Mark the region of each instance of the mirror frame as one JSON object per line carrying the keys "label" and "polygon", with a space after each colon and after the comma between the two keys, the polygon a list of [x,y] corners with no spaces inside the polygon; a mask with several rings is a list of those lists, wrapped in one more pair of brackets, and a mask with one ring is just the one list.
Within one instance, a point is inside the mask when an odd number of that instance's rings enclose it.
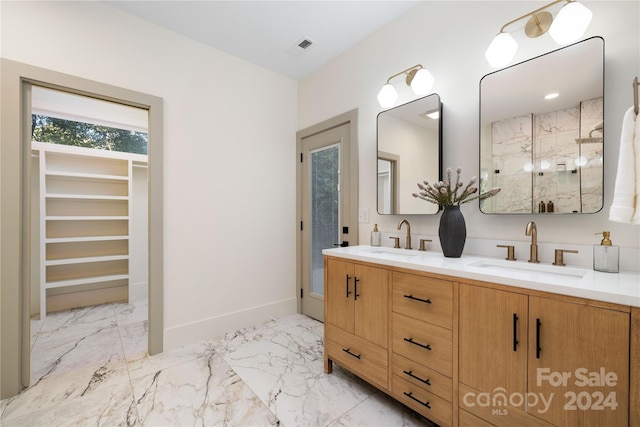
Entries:
{"label": "mirror frame", "polygon": [[[583,102],[602,97],[602,128],[598,128],[602,135],[602,154],[601,158],[602,162],[599,186],[601,187],[600,200],[601,203],[597,210],[586,212],[559,212],[554,209],[553,214],[590,214],[600,212],[604,205],[604,125],[605,75],[605,50],[604,39],[599,36],[594,36],[535,57],[485,75],[480,81],[479,108],[479,160],[480,182],[481,189],[490,188],[494,186],[491,181],[487,182],[487,178],[483,178],[483,170],[494,169],[495,164],[491,163],[487,169],[487,164],[483,164],[483,142],[486,144],[483,137],[484,132],[483,121],[482,85],[486,78],[493,76],[498,73],[511,70],[515,67],[521,67],[526,66],[531,67],[533,62],[540,59],[555,57],[568,49],[579,45],[583,45],[585,49],[598,50],[598,54],[601,55],[601,60],[594,64],[594,70],[598,70],[598,82],[601,77],[601,83],[597,86],[601,88],[600,96],[593,98],[591,94],[578,97],[577,95],[569,98],[572,102],[577,102],[580,109]],[[542,168],[537,174],[535,168],[531,172],[531,210],[527,212],[485,212],[482,208],[482,201],[479,202],[478,206],[481,212],[488,215],[509,214],[549,214],[536,206],[536,194],[534,185],[535,175],[544,176]],[[534,111],[536,108],[529,108],[526,114],[531,116],[531,129],[534,130],[535,126],[533,119],[535,115],[540,115],[549,114],[545,111]],[[578,132],[580,137],[584,137],[583,132],[588,132],[581,126],[582,115],[578,119]],[[566,102],[550,113],[566,110],[570,104]],[[532,164],[535,164],[533,145],[536,138],[532,133],[530,142],[532,146]],[[596,40],[600,42],[597,46],[592,48],[588,43]],[[572,173],[581,173],[583,169],[582,166],[578,166]],[[577,184],[581,186],[578,191],[582,200],[582,186],[582,180]],[[516,111],[512,118],[523,116],[525,113],[520,113]],[[554,69],[544,68],[546,72],[557,74]],[[556,173],[563,170],[559,169],[563,163],[556,164]],[[518,93],[511,98],[516,99],[523,93]],[[518,89],[526,85],[511,85]],[[503,92],[511,93],[519,90],[505,90]],[[565,76],[570,73],[563,73]],[[576,73],[571,73],[572,77]],[[592,128],[592,133],[596,128]],[[488,199],[489,202],[493,199]]]}
{"label": "mirror frame", "polygon": [[[409,195],[418,192],[417,183],[427,177],[418,178],[415,182],[410,182],[408,186],[406,182],[403,189],[399,188],[397,176],[397,167],[400,162],[400,156],[384,150],[380,151],[380,118],[382,114],[395,110],[395,112],[401,111],[397,109],[408,109],[417,105],[416,103],[427,101],[434,97],[436,105],[427,111],[438,111],[439,115],[437,126],[438,138],[437,145],[438,149],[437,162],[437,181],[442,180],[443,148],[443,110],[440,96],[436,92],[414,100],[380,112],[377,116],[376,123],[376,206],[376,210],[379,215],[433,215],[439,213],[441,207],[434,204],[434,212],[397,212],[397,195],[399,191],[407,191]],[[393,180],[394,192],[392,196],[394,208],[392,213],[384,213],[380,212],[379,187],[379,182],[378,178],[380,173],[379,164],[379,159],[392,161],[396,167],[390,167],[390,173],[397,178]]]}

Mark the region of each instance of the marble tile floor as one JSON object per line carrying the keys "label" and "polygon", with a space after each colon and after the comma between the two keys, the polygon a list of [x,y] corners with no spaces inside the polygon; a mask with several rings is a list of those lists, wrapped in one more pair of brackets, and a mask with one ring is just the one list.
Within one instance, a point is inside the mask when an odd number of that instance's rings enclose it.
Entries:
{"label": "marble tile floor", "polygon": [[323,324],[303,315],[293,315],[151,357],[146,352],[146,304],[110,304],[49,314],[43,322],[32,321],[32,385],[16,397],[0,401],[0,426],[7,426],[256,426],[433,426],[430,422],[334,364],[334,372],[329,375],[323,373]]}

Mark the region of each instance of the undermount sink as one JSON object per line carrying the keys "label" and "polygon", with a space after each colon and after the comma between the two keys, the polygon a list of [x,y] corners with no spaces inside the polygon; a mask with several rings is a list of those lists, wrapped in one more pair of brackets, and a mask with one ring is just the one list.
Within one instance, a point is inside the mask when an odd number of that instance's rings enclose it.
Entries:
{"label": "undermount sink", "polygon": [[391,248],[379,247],[373,247],[366,250],[366,252],[372,254],[389,255],[405,257],[414,257],[419,255],[425,252],[420,252],[404,249]]}
{"label": "undermount sink", "polygon": [[502,272],[521,273],[526,273],[549,277],[564,278],[581,279],[587,274],[588,270],[563,266],[557,266],[546,264],[542,264],[502,260],[485,259],[471,262],[466,266],[483,268],[484,269]]}

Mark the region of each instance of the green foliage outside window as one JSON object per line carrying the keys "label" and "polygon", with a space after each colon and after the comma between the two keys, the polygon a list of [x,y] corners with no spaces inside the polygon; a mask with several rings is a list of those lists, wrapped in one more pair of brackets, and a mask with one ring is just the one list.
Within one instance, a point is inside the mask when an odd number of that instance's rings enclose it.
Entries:
{"label": "green foliage outside window", "polygon": [[113,151],[141,154],[147,154],[148,142],[148,134],[104,126],[61,119],[40,115],[32,115],[32,140],[42,142]]}

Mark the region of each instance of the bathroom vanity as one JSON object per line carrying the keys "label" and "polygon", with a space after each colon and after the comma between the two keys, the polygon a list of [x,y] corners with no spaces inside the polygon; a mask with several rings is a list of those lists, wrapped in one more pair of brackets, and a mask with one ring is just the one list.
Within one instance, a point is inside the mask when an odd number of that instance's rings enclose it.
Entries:
{"label": "bathroom vanity", "polygon": [[639,421],[640,319],[640,274],[634,273],[606,274],[587,269],[476,257],[444,258],[442,254],[380,247],[355,246],[325,250],[325,372],[330,373],[335,362],[441,426],[573,426],[633,425]]}

